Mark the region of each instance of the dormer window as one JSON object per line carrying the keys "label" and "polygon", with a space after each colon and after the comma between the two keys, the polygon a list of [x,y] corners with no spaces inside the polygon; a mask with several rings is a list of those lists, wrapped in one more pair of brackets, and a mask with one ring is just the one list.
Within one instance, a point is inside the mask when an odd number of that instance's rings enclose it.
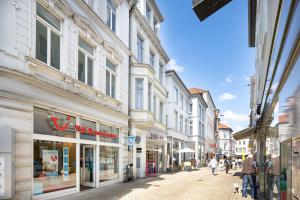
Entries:
{"label": "dormer window", "polygon": [[116,6],[114,2],[112,1],[114,0],[107,0],[107,24],[113,32],[116,32]]}

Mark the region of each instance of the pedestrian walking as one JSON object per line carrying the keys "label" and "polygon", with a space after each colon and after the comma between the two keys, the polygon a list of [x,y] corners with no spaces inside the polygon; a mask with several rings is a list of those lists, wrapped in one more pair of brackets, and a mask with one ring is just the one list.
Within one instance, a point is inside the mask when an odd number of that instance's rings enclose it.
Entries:
{"label": "pedestrian walking", "polygon": [[257,159],[257,155],[255,152],[253,159],[253,167],[255,168],[255,172],[256,173],[252,174],[253,187],[253,191],[254,199],[257,199],[257,189],[256,176],[258,175],[259,171],[259,169]]}
{"label": "pedestrian walking", "polygon": [[209,166],[210,168],[211,166],[212,171],[212,175],[215,175],[215,170],[217,166],[217,162],[214,156],[210,161]]}
{"label": "pedestrian walking", "polygon": [[224,161],[226,174],[228,174],[228,172],[230,168],[230,163],[229,159],[225,156],[224,160],[225,159],[225,161]]}
{"label": "pedestrian walking", "polygon": [[251,197],[253,198],[255,197],[254,190],[253,181],[253,177],[252,175],[256,173],[256,172],[253,160],[253,155],[251,154],[249,154],[247,158],[243,161],[242,166],[243,181],[242,184],[242,195],[243,197],[247,197],[247,188],[248,184],[250,184],[251,190]]}
{"label": "pedestrian walking", "polygon": [[273,154],[272,155],[272,156],[268,163],[267,172],[268,172],[267,177],[268,175],[268,191],[270,199],[274,200],[273,199],[274,193],[273,189],[275,184],[277,187],[277,200],[280,200],[280,173],[279,158],[277,155]]}

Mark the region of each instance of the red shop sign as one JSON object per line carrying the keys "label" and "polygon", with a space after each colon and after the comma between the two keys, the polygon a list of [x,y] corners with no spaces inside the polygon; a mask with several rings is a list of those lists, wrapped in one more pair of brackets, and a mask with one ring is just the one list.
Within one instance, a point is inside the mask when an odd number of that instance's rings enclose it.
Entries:
{"label": "red shop sign", "polygon": [[[116,134],[108,133],[101,131],[97,131],[91,128],[83,127],[85,126],[75,125],[74,128],[74,130],[80,132],[82,134],[94,135],[98,135],[103,137],[114,138],[112,139],[117,138],[117,136]],[[67,116],[65,124],[61,126],[58,123],[58,118],[53,116],[50,117],[50,118],[52,122],[55,129],[60,131],[64,131],[69,127],[69,123],[71,118],[70,116]]]}

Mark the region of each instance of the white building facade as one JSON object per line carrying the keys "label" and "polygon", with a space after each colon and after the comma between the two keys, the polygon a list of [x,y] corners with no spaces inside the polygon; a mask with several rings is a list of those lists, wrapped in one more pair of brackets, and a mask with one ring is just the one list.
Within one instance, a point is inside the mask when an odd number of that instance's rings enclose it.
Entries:
{"label": "white building facade", "polygon": [[195,150],[195,159],[197,160],[198,166],[204,166],[206,162],[206,153],[205,149],[206,143],[206,113],[207,105],[202,95],[202,91],[196,88],[192,88],[190,89],[189,89],[191,96],[190,95],[189,116],[190,126],[189,147]]}
{"label": "white building facade", "polygon": [[246,156],[251,153],[251,149],[249,149],[249,143],[250,139],[249,138],[247,139],[236,140],[235,145],[235,154],[237,158],[241,158],[243,154]]}
{"label": "white building facade", "polygon": [[216,152],[216,131],[217,131],[215,127],[216,120],[215,113],[216,109],[217,109],[215,105],[212,97],[209,91],[207,90],[203,90],[203,97],[207,105],[206,114],[206,158],[208,162],[212,157],[213,157]]}
{"label": "white building facade", "polygon": [[166,73],[166,79],[168,94],[168,100],[166,108],[167,116],[166,114],[167,126],[167,134],[168,144],[167,148],[168,166],[177,169],[182,160],[187,159],[193,158],[191,153],[180,153],[180,149],[181,150],[188,147],[189,137],[190,136],[189,129],[190,122],[189,121],[189,105],[190,105],[189,101],[190,95],[189,91],[184,84],[178,75],[174,70],[167,70]]}
{"label": "white building facade", "polygon": [[140,140],[138,144],[134,145],[133,150],[133,170],[136,177],[143,177],[152,175],[166,170],[167,141],[166,128],[166,114],[165,109],[167,100],[167,96],[165,72],[165,66],[169,59],[161,44],[158,36],[159,24],[164,20],[157,6],[155,1],[140,0],[131,10],[130,15],[130,45],[132,53],[130,67],[130,114],[132,122],[130,129],[132,135],[138,136]]}
{"label": "white building facade", "polygon": [[6,20],[0,23],[0,111],[5,114],[0,116],[0,127],[6,131],[1,132],[0,153],[1,161],[5,162],[5,171],[8,175],[5,179],[5,198],[22,199],[53,198],[80,191],[82,187],[98,187],[124,181],[126,169],[128,162],[128,150],[125,140],[128,133],[128,107],[129,57],[131,53],[129,49],[129,11],[131,7],[131,1],[124,0],[78,1],[57,1],[31,0],[29,1],[0,1],[0,8],[1,17]]}
{"label": "white building facade", "polygon": [[219,148],[218,157],[220,158],[224,156],[229,156],[233,155],[235,150],[234,145],[235,147],[235,142],[233,137],[232,134],[233,130],[228,126],[220,122],[219,121],[218,128],[218,137],[219,145],[218,143]]}

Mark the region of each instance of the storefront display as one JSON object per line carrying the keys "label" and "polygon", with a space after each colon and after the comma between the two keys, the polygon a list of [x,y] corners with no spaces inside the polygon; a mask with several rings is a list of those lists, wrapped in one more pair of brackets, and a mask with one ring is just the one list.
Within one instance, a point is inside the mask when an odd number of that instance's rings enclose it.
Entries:
{"label": "storefront display", "polygon": [[112,180],[120,178],[119,177],[119,172],[118,174],[119,167],[119,163],[118,165],[119,159],[119,152],[118,148],[114,147],[102,146],[100,146],[100,182],[103,182]]}
{"label": "storefront display", "polygon": [[[68,143],[48,141],[34,140],[34,189],[33,191],[34,195],[46,193],[66,189],[71,188],[76,186],[76,145],[72,143]],[[66,160],[66,152],[66,148],[68,148],[68,156]]]}
{"label": "storefront display", "polygon": [[[96,177],[99,177],[101,183],[102,182],[119,179],[119,146],[109,146],[110,144],[118,145],[119,141],[119,128],[76,117],[40,108],[34,107],[34,152],[33,165],[34,170],[33,179],[33,195],[44,195],[42,194],[73,188],[76,192],[76,184],[80,182],[80,188],[96,187]],[[76,142],[80,143],[79,149],[80,159],[76,160]],[[96,163],[96,149],[99,149],[99,163]],[[76,166],[80,165],[80,169],[76,174]],[[95,172],[96,165],[99,165],[99,171]],[[101,141],[101,145],[96,143]],[[103,145],[105,143],[109,144],[107,146]]]}

